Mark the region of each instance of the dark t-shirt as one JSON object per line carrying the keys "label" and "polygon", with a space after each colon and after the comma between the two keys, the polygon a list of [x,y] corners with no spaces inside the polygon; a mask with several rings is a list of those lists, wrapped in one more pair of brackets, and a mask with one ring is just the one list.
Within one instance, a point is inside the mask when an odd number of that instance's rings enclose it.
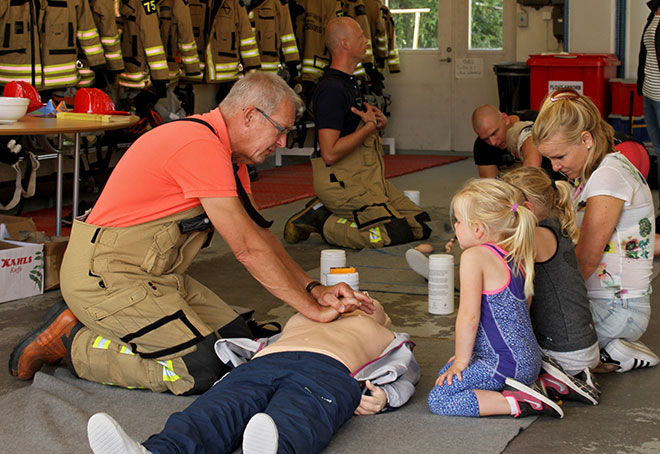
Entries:
{"label": "dark t-shirt", "polygon": [[327,68],[319,82],[314,94],[312,103],[314,114],[316,129],[332,129],[340,131],[340,138],[353,133],[357,128],[361,119],[349,109],[353,106],[358,107],[363,102],[360,90],[354,77],[341,71],[331,68]]}

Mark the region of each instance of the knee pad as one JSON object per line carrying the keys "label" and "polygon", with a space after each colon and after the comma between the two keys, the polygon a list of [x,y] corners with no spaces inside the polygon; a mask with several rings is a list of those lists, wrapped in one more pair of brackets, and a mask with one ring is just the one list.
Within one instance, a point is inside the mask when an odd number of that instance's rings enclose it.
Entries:
{"label": "knee pad", "polygon": [[431,221],[430,217],[427,212],[423,212],[418,214],[414,218],[422,227],[422,239],[426,239],[430,237],[432,229],[425,223]]}
{"label": "knee pad", "polygon": [[408,223],[405,219],[398,219],[396,218],[383,225],[386,230],[390,239],[388,246],[391,246],[410,242],[414,240],[414,236],[412,231]]}

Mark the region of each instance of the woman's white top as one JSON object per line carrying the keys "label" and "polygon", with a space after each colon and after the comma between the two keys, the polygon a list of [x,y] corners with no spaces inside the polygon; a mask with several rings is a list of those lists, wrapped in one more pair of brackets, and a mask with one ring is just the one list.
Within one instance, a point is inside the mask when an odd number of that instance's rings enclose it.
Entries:
{"label": "woman's white top", "polygon": [[[590,298],[634,298],[649,295],[651,291],[650,283],[652,271],[655,238],[654,209],[651,191],[642,175],[620,152],[607,155],[585,184],[577,187],[574,192],[578,221],[581,227],[587,200],[592,197],[604,195],[614,197],[624,201],[623,208],[615,229],[606,246],[599,265],[591,276],[585,282]],[[585,237],[578,241],[589,241]]]}

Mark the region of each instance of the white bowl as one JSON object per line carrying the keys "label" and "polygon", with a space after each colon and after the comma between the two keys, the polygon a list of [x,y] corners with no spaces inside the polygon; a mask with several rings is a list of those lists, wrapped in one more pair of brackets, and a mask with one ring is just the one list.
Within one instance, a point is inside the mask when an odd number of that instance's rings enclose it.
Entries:
{"label": "white bowl", "polygon": [[11,97],[0,97],[0,124],[12,124],[23,117],[26,114],[29,103],[29,99],[25,98]]}

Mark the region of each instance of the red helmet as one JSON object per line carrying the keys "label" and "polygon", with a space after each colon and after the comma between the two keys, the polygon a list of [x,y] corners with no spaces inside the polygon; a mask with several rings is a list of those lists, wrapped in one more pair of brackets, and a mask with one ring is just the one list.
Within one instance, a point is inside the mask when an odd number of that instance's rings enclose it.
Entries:
{"label": "red helmet", "polygon": [[43,107],[44,105],[38,92],[32,85],[27,82],[21,81],[12,81],[7,84],[4,89],[3,96],[8,97],[13,97],[26,98],[30,100],[27,110],[28,113]]}
{"label": "red helmet", "polygon": [[81,113],[87,113],[111,115],[128,115],[128,112],[116,111],[113,101],[111,99],[106,93],[99,89],[95,88],[81,88],[76,91],[74,102],[74,112]]}

